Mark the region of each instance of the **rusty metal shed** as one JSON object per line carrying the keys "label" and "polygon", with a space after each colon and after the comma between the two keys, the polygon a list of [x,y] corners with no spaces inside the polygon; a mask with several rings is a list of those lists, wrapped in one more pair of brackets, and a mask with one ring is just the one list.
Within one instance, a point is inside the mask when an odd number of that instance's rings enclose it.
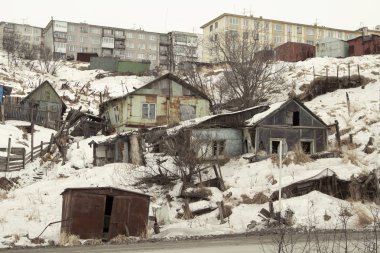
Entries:
{"label": "rusty metal shed", "polygon": [[275,48],[276,56],[277,60],[279,60],[289,62],[294,62],[303,61],[309,58],[311,58],[315,57],[315,48],[313,45],[305,44],[306,43],[287,42]]}
{"label": "rusty metal shed", "polygon": [[61,233],[77,235],[82,239],[96,238],[97,239],[109,240],[120,234],[131,236],[141,236],[145,235],[148,222],[150,196],[145,194],[130,191],[111,187],[90,187],[88,188],[67,188],[61,195],[63,196]]}

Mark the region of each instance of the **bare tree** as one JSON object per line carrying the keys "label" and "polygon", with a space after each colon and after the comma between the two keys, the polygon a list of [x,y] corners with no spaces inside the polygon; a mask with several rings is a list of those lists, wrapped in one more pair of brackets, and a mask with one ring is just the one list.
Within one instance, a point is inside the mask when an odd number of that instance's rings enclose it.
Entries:
{"label": "bare tree", "polygon": [[54,54],[50,48],[43,45],[40,48],[40,52],[39,63],[41,70],[46,72],[47,73],[51,73],[49,74],[55,75],[57,70],[62,67],[62,61],[56,57],[55,58]]}
{"label": "bare tree", "polygon": [[8,66],[17,66],[18,62],[18,54],[21,43],[21,38],[19,34],[15,33],[9,33],[3,36],[3,48],[4,50],[7,54],[8,62]]}
{"label": "bare tree", "polygon": [[221,65],[224,69],[223,80],[228,88],[232,96],[229,102],[238,109],[241,109],[254,106],[268,99],[272,93],[279,92],[282,87],[283,81],[281,75],[285,67],[275,63],[273,55],[267,49],[271,46],[267,43],[262,43],[260,36],[259,29],[256,29],[247,29],[241,33],[231,30],[221,33],[216,33],[209,40],[207,47],[209,51],[215,58],[217,62],[225,63]]}

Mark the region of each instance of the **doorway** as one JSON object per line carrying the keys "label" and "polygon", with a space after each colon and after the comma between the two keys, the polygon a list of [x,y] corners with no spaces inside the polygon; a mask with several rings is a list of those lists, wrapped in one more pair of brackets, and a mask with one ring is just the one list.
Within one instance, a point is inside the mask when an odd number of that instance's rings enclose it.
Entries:
{"label": "doorway", "polygon": [[112,208],[113,204],[113,196],[106,195],[105,211],[104,214],[103,232],[103,240],[108,240],[111,221]]}

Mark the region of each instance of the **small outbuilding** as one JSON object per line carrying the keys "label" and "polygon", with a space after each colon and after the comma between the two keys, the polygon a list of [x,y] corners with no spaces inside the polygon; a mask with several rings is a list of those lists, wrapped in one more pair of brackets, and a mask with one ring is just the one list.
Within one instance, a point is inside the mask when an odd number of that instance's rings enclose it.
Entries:
{"label": "small outbuilding", "polygon": [[315,57],[315,47],[312,45],[307,44],[303,43],[289,42],[287,42],[275,48],[276,59],[281,61],[290,62],[294,62],[303,61],[309,58],[311,58]]}
{"label": "small outbuilding", "polygon": [[330,57],[343,58],[348,57],[348,43],[345,41],[333,38],[326,38],[322,40],[316,45],[316,56],[319,57]]}
{"label": "small outbuilding", "polygon": [[349,46],[349,56],[357,56],[373,54],[380,54],[380,36],[378,35],[372,34],[370,35],[360,36],[353,39],[347,41]]}
{"label": "small outbuilding", "polygon": [[67,188],[61,195],[63,196],[61,233],[77,235],[82,239],[97,239],[110,240],[118,235],[135,236],[141,236],[145,235],[148,222],[150,196],[145,194],[130,191],[111,187],[94,187],[90,188]]}

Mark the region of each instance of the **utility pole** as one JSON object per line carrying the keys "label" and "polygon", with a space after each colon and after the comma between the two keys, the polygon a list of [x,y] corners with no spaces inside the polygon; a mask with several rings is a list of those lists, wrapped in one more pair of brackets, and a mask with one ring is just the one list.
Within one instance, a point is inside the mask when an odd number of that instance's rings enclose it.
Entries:
{"label": "utility pole", "polygon": [[282,157],[283,147],[282,149],[283,142],[284,141],[280,140],[279,145],[279,149],[278,153],[279,157],[279,205],[280,217],[281,215],[282,205],[281,201],[282,197]]}

